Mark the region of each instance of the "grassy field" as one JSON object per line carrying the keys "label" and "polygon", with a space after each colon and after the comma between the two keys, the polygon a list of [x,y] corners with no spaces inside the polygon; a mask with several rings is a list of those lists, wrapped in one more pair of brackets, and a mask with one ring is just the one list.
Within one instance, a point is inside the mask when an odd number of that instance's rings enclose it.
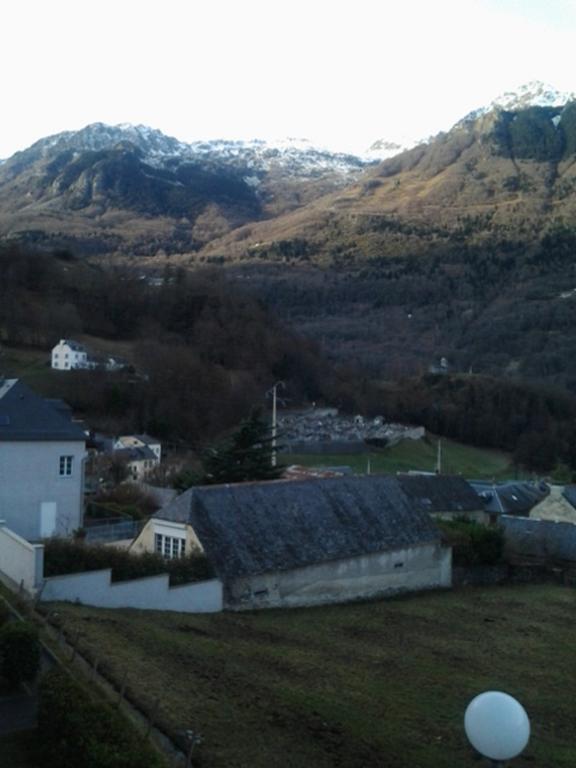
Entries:
{"label": "grassy field", "polygon": [[[366,473],[369,464],[371,473],[388,473],[405,472],[411,470],[434,471],[436,467],[438,438],[432,436],[426,440],[404,440],[396,445],[382,451],[359,454],[306,455],[300,454],[284,454],[280,459],[286,464],[302,464],[306,466],[350,466],[355,472]],[[514,477],[514,469],[511,465],[511,455],[498,451],[473,447],[442,438],[441,450],[442,454],[442,473],[447,474],[461,474],[468,478],[504,479]]]}
{"label": "grassy field", "polygon": [[576,732],[574,728],[574,691],[576,687],[576,655],[574,636],[575,591],[553,586],[517,586],[430,593],[384,601],[295,610],[200,615],[95,609],[70,605],[57,605],[58,613],[84,653],[99,658],[102,670],[120,682],[126,673],[129,694],[150,709],[159,698],[159,719],[173,734],[189,728],[204,735],[196,763],[203,768],[451,768],[479,765],[463,733],[463,712],[474,695],[487,689],[507,690],[524,704],[531,718],[533,735],[527,750],[513,765],[543,768],[572,768],[576,763]]}

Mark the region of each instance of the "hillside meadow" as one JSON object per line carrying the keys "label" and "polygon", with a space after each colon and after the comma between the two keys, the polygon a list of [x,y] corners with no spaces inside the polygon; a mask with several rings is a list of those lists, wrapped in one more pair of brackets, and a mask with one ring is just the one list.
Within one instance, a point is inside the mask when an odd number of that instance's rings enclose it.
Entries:
{"label": "hillside meadow", "polygon": [[[350,466],[355,473],[368,473],[379,474],[414,471],[435,472],[438,452],[438,437],[430,436],[425,440],[403,440],[397,444],[386,449],[358,454],[301,454],[283,453],[280,460],[285,464],[299,464],[312,467],[339,466]],[[443,438],[441,443],[442,473],[447,474],[460,474],[468,478],[503,479],[514,477],[515,469],[512,465],[512,458],[509,453],[467,445]]]}
{"label": "hillside meadow", "polygon": [[65,632],[88,658],[98,658],[101,671],[119,684],[125,679],[128,695],[145,710],[157,709],[161,727],[176,737],[189,728],[204,735],[194,763],[203,768],[334,768],[450,768],[480,765],[463,732],[463,714],[468,703],[477,693],[492,689],[508,691],[523,703],[532,721],[532,740],[514,765],[547,768],[572,768],[576,763],[576,741],[573,712],[576,669],[574,638],[575,591],[567,588],[541,585],[471,589],[423,594],[379,601],[296,610],[202,615],[95,609],[76,605],[53,605],[53,620],[64,623]]}

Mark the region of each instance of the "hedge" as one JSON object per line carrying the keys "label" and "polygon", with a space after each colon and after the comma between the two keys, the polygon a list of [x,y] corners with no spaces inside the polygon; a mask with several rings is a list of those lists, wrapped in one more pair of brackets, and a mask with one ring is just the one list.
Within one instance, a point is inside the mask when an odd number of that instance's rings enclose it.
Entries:
{"label": "hedge", "polygon": [[39,690],[38,729],[39,741],[42,745],[42,768],[61,768],[65,766],[82,768],[165,768],[165,762],[136,729],[118,710],[90,694],[61,670],[54,669],[42,675]]}
{"label": "hedge", "polygon": [[453,547],[453,563],[458,566],[485,565],[494,565],[501,562],[504,548],[504,537],[502,529],[498,527],[488,527],[466,519],[450,520],[436,520],[443,533],[446,543]]}
{"label": "hedge", "polygon": [[132,554],[128,551],[102,545],[53,538],[45,542],[44,558],[45,576],[53,576],[112,568],[112,581],[121,581],[151,576],[169,572],[171,586],[213,578],[214,573],[206,557],[200,553],[194,553],[182,558],[168,560],[155,553]]}

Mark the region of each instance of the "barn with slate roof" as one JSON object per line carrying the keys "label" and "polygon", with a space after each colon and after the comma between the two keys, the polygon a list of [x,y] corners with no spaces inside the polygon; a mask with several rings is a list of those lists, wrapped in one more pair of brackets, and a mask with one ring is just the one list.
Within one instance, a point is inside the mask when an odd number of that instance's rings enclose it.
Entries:
{"label": "barn with slate roof", "polygon": [[226,607],[234,609],[282,606],[301,606],[365,598],[404,591],[451,586],[451,551],[442,545],[440,533],[428,513],[411,502],[396,478],[383,476],[330,478],[301,481],[283,481],[191,488],[158,514],[149,524],[185,524],[193,529],[195,539],[211,561],[224,586]]}

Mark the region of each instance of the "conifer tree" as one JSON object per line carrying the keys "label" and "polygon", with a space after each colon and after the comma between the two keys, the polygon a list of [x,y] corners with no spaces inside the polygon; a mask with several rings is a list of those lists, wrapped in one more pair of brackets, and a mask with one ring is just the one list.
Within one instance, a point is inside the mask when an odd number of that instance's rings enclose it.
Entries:
{"label": "conifer tree", "polygon": [[281,475],[284,468],[280,466],[273,466],[272,459],[274,450],[271,429],[260,410],[254,410],[251,414],[228,439],[216,446],[211,447],[204,452],[203,459],[204,476],[202,481],[207,484],[215,484],[274,479]]}

